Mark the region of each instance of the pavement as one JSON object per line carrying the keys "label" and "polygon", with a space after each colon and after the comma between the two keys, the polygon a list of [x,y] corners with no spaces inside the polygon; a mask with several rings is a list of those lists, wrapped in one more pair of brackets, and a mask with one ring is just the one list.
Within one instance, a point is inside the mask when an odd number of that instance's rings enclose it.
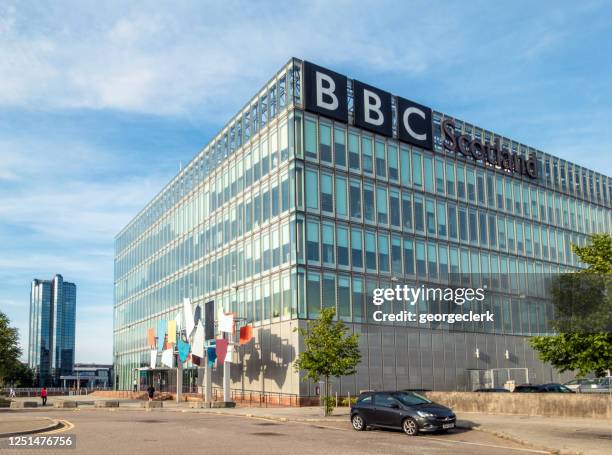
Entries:
{"label": "pavement", "polygon": [[56,429],[61,426],[60,421],[46,417],[30,416],[22,416],[9,419],[0,417],[0,438],[4,438],[16,435],[20,435],[40,433]]}
{"label": "pavement", "polygon": [[[296,421],[284,421],[239,415],[217,414],[209,410],[205,412],[183,412],[179,409],[168,409],[147,411],[136,408],[95,409],[83,407],[74,409],[49,408],[33,410],[12,410],[0,413],[0,419],[10,420],[23,415],[40,415],[62,421],[66,429],[52,432],[53,437],[72,437],[74,449],[66,450],[67,454],[105,455],[119,453],[141,454],[146,455],[166,454],[173,451],[190,451],[207,454],[266,455],[296,453],[309,455],[325,453],[343,455],[368,454],[471,455],[523,455],[548,453],[530,449],[516,443],[486,433],[459,429],[447,434],[409,437],[398,431],[375,430],[360,432],[352,430],[349,420],[308,422]],[[3,438],[0,442],[0,454],[14,454],[45,453],[45,449],[33,452],[29,447],[17,448],[13,447],[7,448],[7,440]],[[46,451],[60,455],[65,449],[53,448]]]}
{"label": "pavement", "polygon": [[[504,414],[506,415],[458,412],[457,430],[447,435],[435,435],[436,439],[457,444],[456,437],[461,438],[466,443],[511,448],[518,453],[518,448],[565,455],[608,455],[612,453],[612,421],[587,418],[560,418]],[[214,421],[221,421],[225,418],[244,424],[245,420],[266,421],[273,424],[300,424],[316,428],[321,426],[334,428],[338,430],[351,430],[354,439],[356,432],[351,429],[348,416],[349,408],[337,408],[331,417],[323,417],[320,407],[272,407],[268,408],[246,407],[215,409],[189,408],[188,403],[164,402],[163,408],[143,412],[139,400],[120,399],[120,408],[96,409],[92,405],[95,400],[108,400],[108,398],[84,397],[54,397],[51,401],[61,399],[71,399],[79,402],[79,407],[75,409],[53,409],[45,408],[9,410],[0,413],[0,422],[6,419],[8,413],[15,413],[35,415],[62,416],[70,420],[73,415],[93,415],[99,412],[114,412],[124,414],[149,412],[149,416],[155,415],[162,419],[179,419],[183,417],[168,417],[173,414],[197,419],[205,417]],[[431,439],[435,436],[419,436],[418,440]],[[363,447],[359,447],[357,453],[362,453]]]}

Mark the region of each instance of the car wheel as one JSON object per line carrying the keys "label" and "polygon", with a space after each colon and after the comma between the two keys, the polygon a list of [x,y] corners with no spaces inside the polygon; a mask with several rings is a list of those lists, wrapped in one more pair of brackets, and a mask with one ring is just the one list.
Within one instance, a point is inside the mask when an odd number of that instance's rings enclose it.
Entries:
{"label": "car wheel", "polygon": [[417,435],[419,430],[418,427],[417,423],[413,418],[409,417],[407,417],[402,423],[402,429],[404,433],[410,436],[415,436]]}
{"label": "car wheel", "polygon": [[355,414],[351,419],[352,424],[353,428],[357,431],[365,431],[366,429],[366,423],[363,417],[359,414]]}

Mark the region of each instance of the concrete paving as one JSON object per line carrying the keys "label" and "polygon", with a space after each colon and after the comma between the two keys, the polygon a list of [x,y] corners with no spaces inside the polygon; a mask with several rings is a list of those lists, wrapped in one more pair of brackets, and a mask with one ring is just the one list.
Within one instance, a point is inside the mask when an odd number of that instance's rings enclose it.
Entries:
{"label": "concrete paving", "polygon": [[574,454],[607,455],[612,454],[612,420],[585,418],[559,418],[535,416],[507,415],[500,415],[458,412],[458,417],[464,421],[471,421],[477,428],[502,437],[510,438],[516,441],[523,441],[540,448],[552,449],[562,454]]}
{"label": "concrete paving", "polygon": [[511,455],[542,454],[546,452],[532,450],[522,445],[480,431],[457,430],[450,433],[427,436],[409,437],[398,431],[376,430],[357,432],[352,429],[348,420],[323,422],[273,421],[269,419],[203,412],[199,413],[181,412],[180,408],[172,410],[167,408],[148,410],[138,408],[126,409],[97,409],[92,406],[73,409],[53,409],[18,411],[0,413],[0,419],[8,420],[28,414],[63,420],[67,429],[55,431],[53,435],[75,435],[77,448],[69,450],[73,454],[103,455],[122,453],[150,455],[163,454],[173,451],[192,451],[196,453],[267,455],[292,453],[307,454],[388,454]]}
{"label": "concrete paving", "polygon": [[26,416],[22,414],[18,417],[12,418],[4,418],[0,415],[0,438],[4,438],[17,435],[38,433],[52,430],[57,428],[61,425],[57,420],[46,417],[32,416],[34,415]]}
{"label": "concrete paving", "polygon": [[[587,418],[559,418],[515,415],[499,415],[463,412],[458,414],[458,428],[480,430],[469,433],[488,433],[503,440],[512,441],[518,444],[525,444],[530,447],[562,454],[587,454],[600,455],[612,453],[612,421]],[[252,408],[244,407],[221,409],[191,408],[188,403],[177,403],[173,401],[164,401],[163,408],[151,410],[151,413],[209,414],[214,419],[214,415],[230,417],[246,417],[274,421],[281,423],[288,422],[322,424],[349,428],[349,408],[337,408],[331,417],[323,417],[320,407],[288,407]],[[130,412],[142,412],[140,400],[119,400],[120,407],[111,410]],[[93,397],[80,397],[78,409],[82,411],[95,410],[93,405],[86,405],[87,401],[91,401]],[[11,410],[15,412],[46,412],[44,408],[28,410]],[[58,411],[71,412],[69,409]],[[103,408],[98,412],[105,412]]]}

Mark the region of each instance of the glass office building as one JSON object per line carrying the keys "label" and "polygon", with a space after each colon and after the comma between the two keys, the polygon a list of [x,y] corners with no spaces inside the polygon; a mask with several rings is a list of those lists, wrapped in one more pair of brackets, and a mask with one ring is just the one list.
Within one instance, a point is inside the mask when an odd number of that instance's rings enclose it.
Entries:
{"label": "glass office building", "polygon": [[[187,296],[197,305],[214,299],[217,312],[230,310],[254,325],[254,341],[239,348],[232,370],[232,386],[238,390],[305,396],[315,395],[313,384],[301,380],[291,364],[304,346],[295,328],[305,326],[307,320],[317,318],[322,307],[335,307],[339,318],[360,336],[362,360],[355,375],[338,380],[334,391],[355,393],[364,389],[426,388],[440,390],[467,390],[500,371],[519,371],[533,382],[559,379],[551,367],[539,361],[527,342],[527,336],[550,333],[551,304],[545,288],[532,278],[580,268],[569,248],[572,243],[585,244],[588,233],[612,231],[612,180],[608,177],[435,111],[431,113],[431,147],[421,147],[399,140],[398,99],[391,96],[393,119],[391,134],[380,135],[357,126],[354,95],[358,82],[347,79],[347,121],[340,121],[308,110],[305,62],[292,58],[186,167],[116,236],[115,244],[114,360],[118,389],[130,389],[138,368],[148,366],[147,329],[175,316]],[[496,315],[493,323],[447,323],[375,322],[373,311],[397,312],[407,307],[403,302],[385,303],[381,309],[371,303],[374,288],[392,288],[401,283],[413,286],[457,284],[487,286],[487,299],[477,305],[464,305],[451,311],[489,310]],[[502,167],[458,156],[444,148],[443,120],[452,120],[456,133],[499,145],[518,156],[537,158],[537,179],[511,172]],[[449,309],[441,302],[423,300],[411,309],[420,313],[441,313]],[[213,381],[220,386],[221,374],[218,367]]]}
{"label": "glass office building", "polygon": [[34,279],[31,284],[29,334],[28,363],[35,373],[36,383],[40,386],[60,386],[60,376],[70,374],[74,365],[75,347],[76,287],[74,283],[65,282],[62,276],[58,274],[51,280],[44,280]]}

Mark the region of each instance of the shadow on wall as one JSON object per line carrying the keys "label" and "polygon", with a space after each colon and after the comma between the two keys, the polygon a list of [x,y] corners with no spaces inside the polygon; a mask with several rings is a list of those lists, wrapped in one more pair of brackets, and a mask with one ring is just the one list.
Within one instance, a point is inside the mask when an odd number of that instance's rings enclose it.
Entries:
{"label": "shadow on wall", "polygon": [[260,329],[255,337],[247,344],[238,349],[239,357],[239,363],[234,365],[231,371],[231,378],[232,382],[240,382],[242,378],[244,368],[244,376],[247,383],[251,383],[259,381],[263,371],[263,378],[274,381],[280,390],[284,384],[287,377],[287,369],[290,368],[296,354],[295,348],[290,344],[288,340],[273,333],[268,329]]}

